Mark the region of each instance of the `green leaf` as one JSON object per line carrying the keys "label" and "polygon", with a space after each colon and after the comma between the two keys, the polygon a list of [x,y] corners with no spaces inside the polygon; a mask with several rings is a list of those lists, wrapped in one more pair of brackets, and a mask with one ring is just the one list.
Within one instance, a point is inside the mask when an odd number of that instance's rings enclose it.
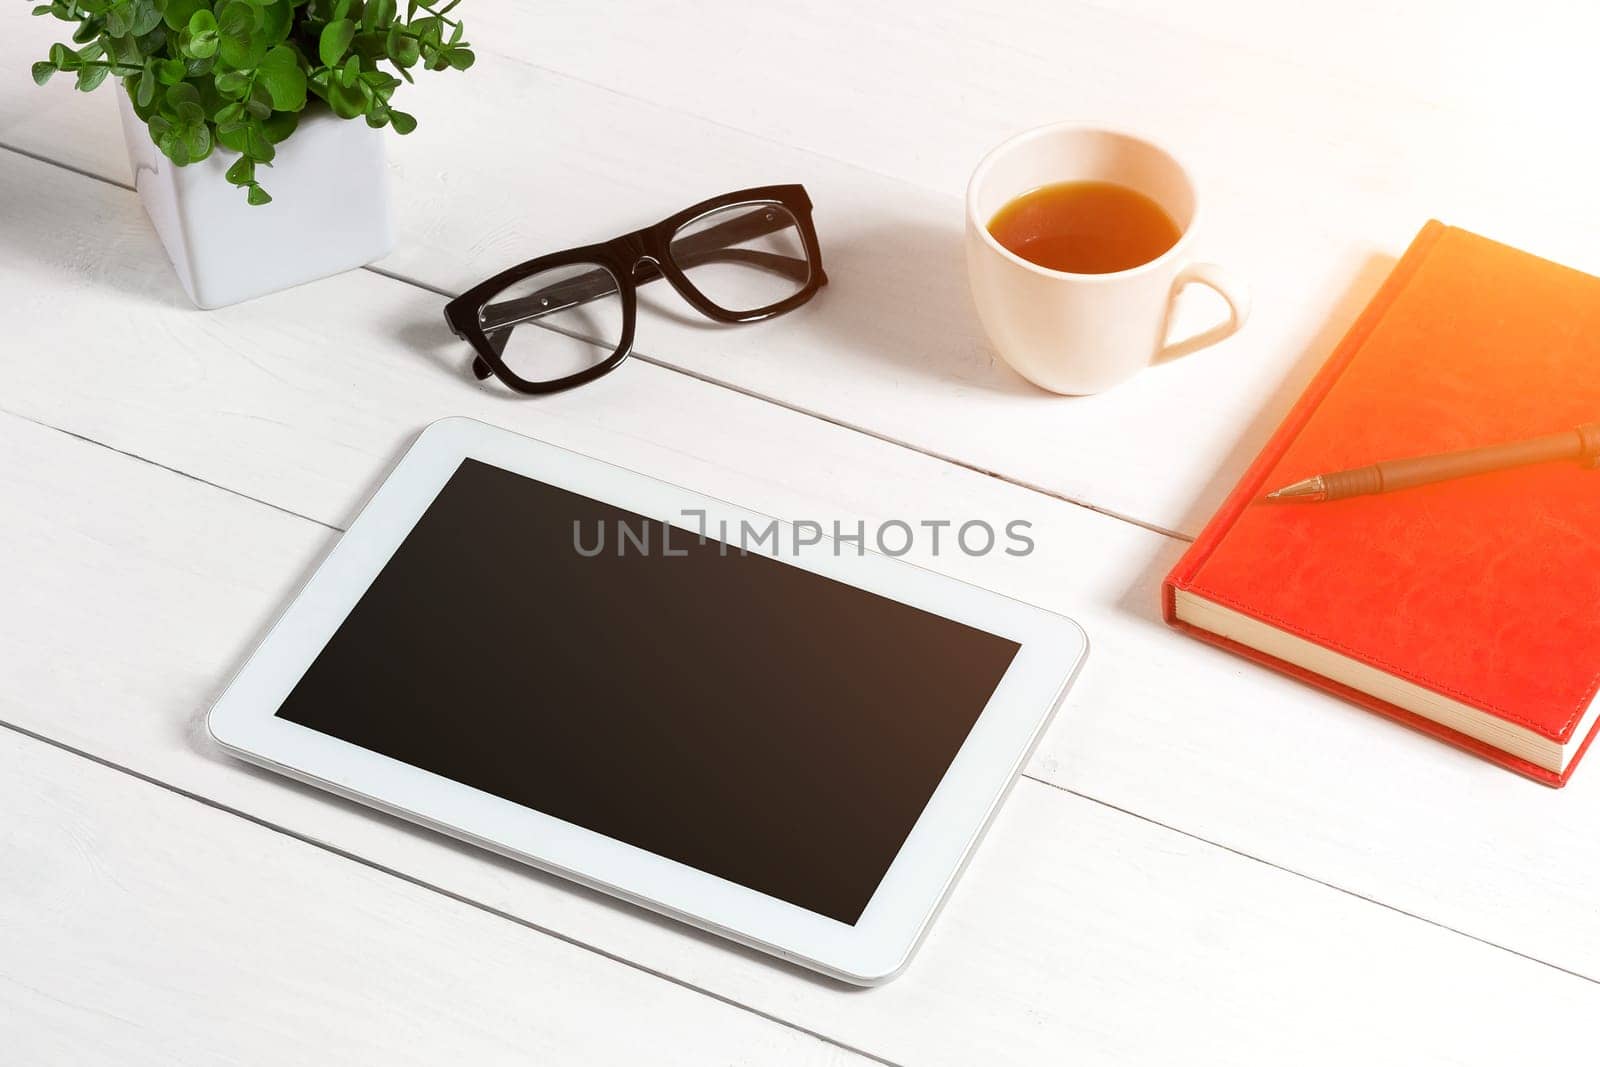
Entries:
{"label": "green leaf", "polygon": [[267,139],[271,144],[275,145],[287,139],[296,130],[299,119],[299,114],[295,112],[277,112],[261,123]]}
{"label": "green leaf", "polygon": [[141,64],[148,54],[159,54],[159,49],[147,53],[141,50],[138,38],[131,37],[109,38],[111,54],[117,62],[131,66]]}
{"label": "green leaf", "polygon": [[152,142],[158,146],[164,154],[171,158],[176,150],[177,136],[174,127],[158,116],[148,124]]}
{"label": "green leaf", "polygon": [[180,52],[193,59],[206,59],[215,55],[218,50],[220,42],[214,18],[210,11],[201,9],[192,16],[188,25],[180,37]]}
{"label": "green leaf", "polygon": [[204,76],[191,81],[199,91],[201,107],[208,116],[213,115],[229,101],[216,91],[213,78],[209,76]]}
{"label": "green leaf", "polygon": [[290,0],[273,0],[261,7],[263,19],[260,33],[270,43],[277,43],[286,40],[293,25],[293,10]]}
{"label": "green leaf", "polygon": [[153,30],[162,23],[163,15],[155,0],[133,0],[132,33],[136,36],[141,36]]}
{"label": "green leaf", "polygon": [[260,163],[270,163],[276,154],[272,143],[266,136],[264,128],[258,123],[252,123],[246,126],[245,153]]}
{"label": "green leaf", "polygon": [[272,200],[271,196],[264,191],[259,184],[251,184],[247,196],[247,204],[254,206],[261,206],[270,203]]}
{"label": "green leaf", "polygon": [[241,97],[248,91],[250,84],[249,76],[240,71],[232,70],[226,70],[216,74],[214,84],[219,94],[230,99],[237,99]]}
{"label": "green leaf", "polygon": [[354,35],[355,27],[352,21],[343,18],[326,24],[320,36],[318,51],[322,63],[330,67],[336,66],[347,50]]}
{"label": "green leaf", "polygon": [[99,86],[103,82],[110,72],[110,66],[102,64],[86,67],[79,72],[76,82],[76,88],[81,91],[91,91]]}
{"label": "green leaf", "polygon": [[353,118],[365,113],[365,103],[359,91],[344,86],[334,80],[327,86],[326,97],[328,102],[335,114],[342,118]]}
{"label": "green leaf", "polygon": [[73,75],[77,88],[88,91],[116,76],[158,148],[178,166],[196,162],[225,147],[239,153],[226,161],[227,181],[245,189],[252,204],[271,200],[255,178],[272,161],[277,145],[292,135],[313,91],[341,118],[361,117],[371,127],[393,126],[399,135],[414,133],[418,119],[389,105],[392,94],[417,68],[468,70],[476,61],[461,23],[445,17],[461,0],[433,0],[433,4],[394,0],[49,0],[28,0],[35,14],[49,14],[66,22],[74,43],[50,49],[49,59],[31,65],[31,75],[41,85],[59,71]]}
{"label": "green leaf", "polygon": [[164,154],[179,166],[186,166],[192,159],[187,138],[183,135],[186,131],[181,127],[175,126],[164,135],[159,144]]}
{"label": "green leaf", "polygon": [[264,57],[268,49],[268,41],[262,36],[248,32],[241,36],[223,36],[220,41],[219,57],[225,64],[240,69],[250,69],[256,67]]}
{"label": "green leaf", "polygon": [[242,122],[217,125],[216,134],[217,142],[224,147],[236,152],[244,152],[247,147],[246,138],[246,124]]}
{"label": "green leaf", "polygon": [[260,27],[262,20],[262,10],[242,0],[230,0],[219,8],[217,19],[219,33],[225,37],[245,38]]}
{"label": "green leaf", "polygon": [[[168,42],[173,36],[164,25],[158,24],[145,34],[121,40],[132,42],[133,62],[137,63],[141,57],[165,54],[172,50]],[[113,39],[112,44],[114,49],[118,42]]]}
{"label": "green leaf", "polygon": [[245,102],[246,108],[251,116],[258,119],[265,119],[273,112],[272,98],[264,84],[259,79],[252,85],[250,93]]}
{"label": "green leaf", "polygon": [[48,55],[48,59],[55,69],[64,72],[76,71],[81,67],[81,61],[75,52],[69,49],[65,45],[58,43],[51,46]]}
{"label": "green leaf", "polygon": [[196,12],[205,6],[203,0],[167,0],[163,14],[163,20],[166,26],[173,30],[181,30],[187,27],[191,19]]}
{"label": "green leaf", "polygon": [[213,144],[209,128],[201,121],[184,127],[182,137],[189,154],[190,162],[196,162],[205,158],[210,154]]}
{"label": "green leaf", "polygon": [[264,57],[260,65],[261,69],[290,68],[299,69],[299,57],[295,49],[287,45],[278,45],[271,48]]}
{"label": "green leaf", "polygon": [[417,62],[420,55],[417,40],[400,32],[398,27],[393,27],[390,31],[386,40],[386,51],[390,59],[400,68],[409,68]]}
{"label": "green leaf", "polygon": [[273,109],[280,111],[298,111],[304,108],[306,100],[306,78],[298,63],[298,58],[291,47],[279,45],[269,50],[259,66],[257,77],[260,84],[264,85],[271,98]]}
{"label": "green leaf", "polygon": [[165,101],[170,108],[175,109],[185,103],[199,104],[199,94],[196,87],[187,83],[178,83],[169,87],[164,95]]}
{"label": "green leaf", "polygon": [[129,0],[120,0],[107,11],[105,18],[106,32],[114,37],[122,37],[130,35],[133,31],[135,15],[134,4]]}
{"label": "green leaf", "polygon": [[386,99],[401,83],[399,79],[381,70],[362,71],[360,77],[361,81],[369,85],[382,96]]}
{"label": "green leaf", "polygon": [[383,30],[389,27],[393,22],[396,11],[396,5],[395,0],[367,0],[362,14],[361,25],[367,31]]}

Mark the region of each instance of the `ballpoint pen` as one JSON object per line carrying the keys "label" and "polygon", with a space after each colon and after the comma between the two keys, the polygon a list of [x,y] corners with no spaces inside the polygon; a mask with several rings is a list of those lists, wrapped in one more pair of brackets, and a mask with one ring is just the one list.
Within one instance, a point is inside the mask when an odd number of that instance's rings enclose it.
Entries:
{"label": "ballpoint pen", "polygon": [[1600,423],[1589,423],[1568,431],[1520,441],[1433,455],[1389,460],[1358,468],[1314,475],[1267,493],[1268,500],[1291,502],[1315,502],[1336,500],[1360,495],[1389,492],[1435,482],[1531,464],[1576,459],[1593,466],[1600,465]]}

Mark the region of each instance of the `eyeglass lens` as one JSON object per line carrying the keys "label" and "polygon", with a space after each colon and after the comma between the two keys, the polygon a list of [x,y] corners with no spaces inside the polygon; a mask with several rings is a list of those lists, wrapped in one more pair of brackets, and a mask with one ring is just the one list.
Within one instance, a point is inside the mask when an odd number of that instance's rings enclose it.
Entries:
{"label": "eyeglass lens", "polygon": [[742,315],[775,306],[799,293],[811,279],[811,267],[799,224],[788,208],[776,203],[755,203],[718,208],[684,225],[674,234],[669,247],[673,261],[686,278],[707,300],[727,311]]}
{"label": "eyeglass lens", "polygon": [[496,346],[508,371],[529,383],[555,381],[583,371],[607,359],[621,344],[623,329],[623,305],[617,280],[605,265],[579,263],[550,268],[515,282],[488,300],[479,313],[484,335]]}

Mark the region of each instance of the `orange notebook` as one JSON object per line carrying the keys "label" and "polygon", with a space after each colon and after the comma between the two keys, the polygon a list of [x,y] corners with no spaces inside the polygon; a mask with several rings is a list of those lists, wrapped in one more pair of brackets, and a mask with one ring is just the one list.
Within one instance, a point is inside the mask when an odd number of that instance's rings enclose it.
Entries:
{"label": "orange notebook", "polygon": [[1528,466],[1388,493],[1315,504],[1266,503],[1264,493],[1308,476],[1394,458],[1445,452],[1555,433],[1600,420],[1600,280],[1460,230],[1430,221],[1163,587],[1165,618],[1178,628],[1301,678],[1550,785],[1563,785],[1592,737],[1600,706],[1600,474],[1577,462]]}

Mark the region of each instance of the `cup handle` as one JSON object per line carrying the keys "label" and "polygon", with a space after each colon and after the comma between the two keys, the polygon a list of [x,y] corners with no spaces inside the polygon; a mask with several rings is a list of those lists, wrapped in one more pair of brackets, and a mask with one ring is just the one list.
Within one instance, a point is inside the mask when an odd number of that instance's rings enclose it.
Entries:
{"label": "cup handle", "polygon": [[1179,293],[1189,284],[1199,284],[1210,288],[1222,296],[1231,311],[1227,321],[1176,342],[1168,341],[1158,352],[1153,362],[1159,363],[1175,359],[1216,343],[1238,331],[1245,323],[1251,311],[1251,298],[1248,286],[1216,264],[1197,262],[1185,266],[1175,278],[1169,300],[1169,315]]}

